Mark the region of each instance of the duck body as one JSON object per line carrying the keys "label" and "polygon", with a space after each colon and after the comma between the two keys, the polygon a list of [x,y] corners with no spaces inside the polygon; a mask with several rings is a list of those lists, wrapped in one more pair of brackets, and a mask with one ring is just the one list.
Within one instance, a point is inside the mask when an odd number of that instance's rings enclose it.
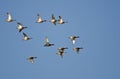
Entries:
{"label": "duck body", "polygon": [[74,44],[75,44],[76,37],[77,38],[79,38],[79,36],[71,36],[69,37],[71,40],[73,45]]}
{"label": "duck body", "polygon": [[69,22],[65,22],[61,16],[59,16],[59,21],[58,19],[59,23],[58,21],[59,24],[64,24]]}
{"label": "duck body", "polygon": [[81,47],[77,47],[72,49],[77,52],[79,54],[81,49],[84,49]]}
{"label": "duck body", "polygon": [[8,11],[7,14],[7,20],[5,21],[10,22],[16,21],[17,20],[12,19],[12,17],[10,13]]}
{"label": "duck body", "polygon": [[43,20],[41,16],[38,14],[37,13],[38,18],[36,23],[42,23],[47,21],[48,20]]}
{"label": "duck body", "polygon": [[69,49],[66,47],[62,47],[60,48],[57,49],[61,52],[64,52],[65,49]]}
{"label": "duck body", "polygon": [[34,59],[38,58],[37,57],[31,56],[28,58],[27,59],[33,64],[34,63]]}
{"label": "duck body", "polygon": [[24,38],[22,39],[26,41],[31,39],[33,38],[28,37],[27,34],[26,35],[23,31]]}
{"label": "duck body", "polygon": [[57,21],[55,18],[54,14],[52,14],[52,19],[48,22],[52,22],[55,26]]}
{"label": "duck body", "polygon": [[46,42],[44,46],[45,47],[49,47],[54,45],[55,44],[51,44],[49,41],[48,37],[46,37]]}
{"label": "duck body", "polygon": [[19,31],[20,32],[24,29],[29,27],[25,27],[20,23],[18,21],[17,25],[18,23],[18,28],[17,28]]}
{"label": "duck body", "polygon": [[61,51],[57,52],[59,53],[55,53],[61,56],[62,59],[63,57],[65,52]]}

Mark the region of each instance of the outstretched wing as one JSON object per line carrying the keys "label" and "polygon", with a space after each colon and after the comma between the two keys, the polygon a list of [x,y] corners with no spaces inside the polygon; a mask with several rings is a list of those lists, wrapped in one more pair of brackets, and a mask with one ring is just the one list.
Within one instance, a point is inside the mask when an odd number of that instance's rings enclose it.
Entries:
{"label": "outstretched wing", "polygon": [[40,15],[38,14],[37,13],[38,19],[37,21],[40,22],[42,21],[42,19]]}
{"label": "outstretched wing", "polygon": [[12,18],[11,14],[7,12],[8,20],[11,20]]}
{"label": "outstretched wing", "polygon": [[38,58],[36,57],[30,56],[32,57],[26,58],[33,64],[34,63],[34,59]]}
{"label": "outstretched wing", "polygon": [[19,22],[17,24],[22,26],[23,24]]}
{"label": "outstretched wing", "polygon": [[72,44],[75,44],[75,40],[76,39],[72,40]]}
{"label": "outstretched wing", "polygon": [[46,43],[49,43],[49,40],[47,36],[46,39]]}
{"label": "outstretched wing", "polygon": [[61,59],[62,57],[63,59],[64,53],[65,52],[60,52]]}
{"label": "outstretched wing", "polygon": [[34,59],[30,59],[29,61],[33,64],[34,63]]}
{"label": "outstretched wing", "polygon": [[28,35],[23,32],[24,37],[25,37],[27,36]]}
{"label": "outstretched wing", "polygon": [[54,14],[52,14],[52,19],[55,19]]}
{"label": "outstretched wing", "polygon": [[53,22],[54,25],[56,25],[56,22]]}

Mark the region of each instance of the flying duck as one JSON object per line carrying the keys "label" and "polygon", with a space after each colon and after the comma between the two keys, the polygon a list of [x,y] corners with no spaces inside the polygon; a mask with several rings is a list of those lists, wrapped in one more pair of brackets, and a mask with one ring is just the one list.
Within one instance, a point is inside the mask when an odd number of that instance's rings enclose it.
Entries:
{"label": "flying duck", "polygon": [[52,14],[52,19],[49,21],[52,22],[55,26],[57,21],[55,18],[54,14]]}
{"label": "flying duck", "polygon": [[26,41],[31,39],[33,38],[28,37],[27,34],[26,35],[23,31],[24,38],[22,39]]}
{"label": "flying duck", "polygon": [[18,24],[18,28],[17,28],[19,31],[20,32],[24,29],[28,27],[24,27],[23,24],[22,25],[19,21],[17,24]]}
{"label": "flying duck", "polygon": [[81,49],[84,49],[81,47],[77,47],[72,49],[77,52],[79,54]]}
{"label": "flying duck", "polygon": [[7,20],[5,21],[10,22],[16,21],[17,20],[12,19],[12,17],[10,13],[8,11],[7,14]]}
{"label": "flying duck", "polygon": [[69,37],[71,40],[73,45],[74,43],[75,45],[75,39],[80,37],[78,36],[71,36]]}
{"label": "flying duck", "polygon": [[62,59],[65,52],[61,51],[60,51],[55,54],[57,54],[61,56]]}
{"label": "flying duck", "polygon": [[66,47],[60,47],[62,48],[58,48],[59,52],[64,52],[65,49],[69,49]]}
{"label": "flying duck", "polygon": [[26,59],[28,60],[33,64],[34,63],[34,59],[38,58],[37,57],[31,56],[28,58]]}
{"label": "flying duck", "polygon": [[38,14],[37,13],[38,18],[36,23],[42,23],[47,21],[48,20],[43,20],[41,16]]}
{"label": "flying duck", "polygon": [[60,24],[68,23],[69,22],[65,22],[62,18],[63,17],[59,16],[59,21],[58,19],[59,23]]}
{"label": "flying duck", "polygon": [[44,46],[46,47],[53,46],[55,44],[51,44],[49,41],[48,37],[46,37],[46,42]]}

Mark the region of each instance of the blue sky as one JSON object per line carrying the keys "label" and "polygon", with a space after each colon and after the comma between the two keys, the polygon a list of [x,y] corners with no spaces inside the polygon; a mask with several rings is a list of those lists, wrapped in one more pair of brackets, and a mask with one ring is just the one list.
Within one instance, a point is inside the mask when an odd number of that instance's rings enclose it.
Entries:
{"label": "blue sky", "polygon": [[[63,0],[58,1],[54,0],[49,1],[47,0],[17,0],[19,1],[14,0],[8,1],[4,0],[0,2],[0,57],[0,79],[57,79],[112,79],[120,79],[120,42],[120,26],[120,1],[118,0]],[[38,12],[44,19],[50,20],[53,13],[57,19],[61,15],[68,23],[62,25],[58,25],[54,26],[53,24],[48,22],[40,24],[35,23],[37,19]],[[28,28],[22,31],[34,39],[27,41],[22,41],[23,37],[22,32],[20,34],[17,29],[17,21],[28,27]],[[58,50],[56,49],[64,46],[70,48],[66,52],[63,59],[62,59],[56,54]],[[6,13],[11,12],[13,18],[17,20],[16,22],[10,23],[5,22],[7,17]],[[51,43],[55,43],[55,46],[47,48],[43,46],[45,42],[45,37],[48,36]],[[80,36],[80,39],[77,39],[75,45],[72,45],[71,41],[67,38],[72,35]],[[38,56],[34,64],[32,64],[26,60],[30,56]],[[80,54],[76,53],[71,49],[75,47],[84,47]]]}

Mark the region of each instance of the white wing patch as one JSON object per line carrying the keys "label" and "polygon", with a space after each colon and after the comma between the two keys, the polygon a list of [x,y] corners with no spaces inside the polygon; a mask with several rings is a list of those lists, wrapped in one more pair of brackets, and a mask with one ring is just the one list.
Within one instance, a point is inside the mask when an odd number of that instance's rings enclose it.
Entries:
{"label": "white wing patch", "polygon": [[42,22],[42,19],[39,15],[37,23],[38,22]]}
{"label": "white wing patch", "polygon": [[72,40],[72,43],[75,44],[75,40]]}
{"label": "white wing patch", "polygon": [[9,13],[8,15],[8,21],[11,21],[12,19],[11,15]]}
{"label": "white wing patch", "polygon": [[24,27],[22,25],[18,25],[18,29],[22,29]]}
{"label": "white wing patch", "polygon": [[26,36],[25,35],[24,40],[28,40],[28,37]]}

